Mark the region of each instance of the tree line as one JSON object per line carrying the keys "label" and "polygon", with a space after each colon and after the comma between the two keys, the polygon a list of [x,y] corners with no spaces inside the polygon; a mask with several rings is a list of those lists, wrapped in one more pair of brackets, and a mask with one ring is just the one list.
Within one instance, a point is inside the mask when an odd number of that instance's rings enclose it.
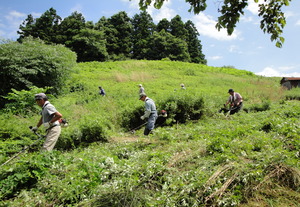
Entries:
{"label": "tree line", "polygon": [[101,17],[98,22],[86,21],[83,15],[78,12],[74,12],[69,16],[63,19],[59,16],[54,8],[50,8],[38,18],[34,18],[30,13],[19,27],[18,35],[20,35],[17,41],[22,42],[24,38],[31,36],[42,40],[47,44],[62,44],[69,48],[76,53],[78,62],[118,60],[131,59],[159,60],[166,58],[173,60],[203,64],[207,63],[205,56],[202,52],[202,47],[201,42],[198,38],[199,34],[193,22],[189,20],[184,23],[179,15],[176,16],[169,21],[167,19],[163,19],[156,24],[153,21],[151,15],[144,11],[134,15],[131,19],[126,12],[122,11],[114,15],[109,18]]}

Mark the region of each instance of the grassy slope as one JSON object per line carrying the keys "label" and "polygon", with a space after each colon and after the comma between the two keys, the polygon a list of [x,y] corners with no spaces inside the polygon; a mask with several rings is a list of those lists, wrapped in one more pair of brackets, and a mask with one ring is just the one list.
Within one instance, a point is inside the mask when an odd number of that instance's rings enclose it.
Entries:
{"label": "grassy slope", "polygon": [[[31,172],[34,178],[39,177],[34,185],[26,187],[21,185],[15,196],[3,200],[3,205],[22,206],[52,205],[73,206],[195,206],[207,205],[224,206],[230,205],[257,206],[296,206],[300,202],[299,187],[300,183],[299,162],[299,130],[300,102],[279,102],[283,97],[284,93],[279,86],[279,78],[267,78],[255,76],[251,72],[225,68],[218,68],[179,62],[157,61],[125,61],[123,62],[97,63],[86,63],[77,65],[79,70],[67,86],[84,87],[84,91],[66,94],[58,99],[51,100],[64,115],[70,119],[70,127],[63,130],[62,138],[67,137],[74,129],[99,119],[110,120],[109,143],[93,144],[87,148],[77,149],[67,152],[58,151],[49,154],[29,153],[23,155],[22,159],[2,169],[2,173],[11,171],[20,172]],[[172,127],[158,128],[154,135],[147,138],[140,135],[142,130],[136,132],[136,135],[121,132],[119,121],[124,114],[119,113],[126,108],[134,108],[144,104],[137,100],[139,83],[143,84],[148,95],[156,101],[163,99],[173,93],[178,93],[180,83],[184,83],[187,88],[186,93],[205,97],[206,117],[200,121]],[[255,113],[242,113],[229,117],[215,113],[227,99],[228,88],[233,88],[245,98],[245,108],[268,100],[272,102],[270,111]],[[15,126],[22,122],[29,124],[37,120],[37,116],[26,119],[14,119]],[[107,93],[107,97],[101,97],[97,95],[99,85],[103,86]],[[21,127],[19,131],[26,135]]]}

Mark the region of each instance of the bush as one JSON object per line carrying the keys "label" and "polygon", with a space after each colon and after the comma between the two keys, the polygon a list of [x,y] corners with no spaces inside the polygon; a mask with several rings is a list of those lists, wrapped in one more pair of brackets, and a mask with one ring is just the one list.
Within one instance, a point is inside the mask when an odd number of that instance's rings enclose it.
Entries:
{"label": "bush", "polygon": [[64,150],[73,149],[79,146],[86,146],[91,143],[96,142],[108,142],[108,130],[110,127],[110,122],[105,119],[102,117],[97,118],[89,116],[89,117],[90,118],[86,117],[82,121],[74,126],[72,126],[72,123],[68,123],[71,125],[67,128],[62,128],[62,132],[55,147],[55,148]]}
{"label": "bush", "polygon": [[133,129],[143,124],[146,121],[141,120],[140,117],[140,116],[144,114],[144,106],[138,106],[140,107],[132,108],[125,108],[123,112],[121,114],[122,119],[121,122],[121,127],[122,127],[127,130]]}
{"label": "bush", "polygon": [[[166,110],[168,115],[166,122],[160,124],[171,125],[178,122],[180,123],[184,123],[190,120],[197,120],[201,118],[203,114],[204,110],[204,101],[202,97],[197,97],[191,94],[185,93],[185,91],[180,91],[169,97],[165,100],[160,101],[156,103],[157,111],[160,116],[160,110]],[[140,106],[132,109],[125,109],[122,113],[122,122],[121,126],[127,130],[135,128],[142,125],[145,121],[141,120],[140,117],[144,112],[144,106]],[[157,120],[160,118],[159,116]]]}
{"label": "bush", "polygon": [[300,93],[300,88],[293,88],[290,90],[285,91],[285,99],[288,100],[300,100],[300,95],[299,91]]}
{"label": "bush", "polygon": [[11,102],[5,105],[5,111],[7,112],[11,112],[16,115],[20,115],[24,116],[28,115],[33,112],[37,112],[37,106],[35,102],[34,101],[34,94],[40,93],[42,92],[46,93],[46,91],[51,88],[49,87],[43,88],[39,88],[32,86],[34,87],[30,87],[30,90],[24,90],[18,91],[14,89],[11,90],[13,91],[6,96],[3,97],[6,99]]}
{"label": "bush", "polygon": [[[6,44],[0,44],[0,96],[5,96],[13,89],[17,90],[28,89],[33,86],[42,87],[53,87],[52,91],[58,94],[64,85],[64,81],[68,78],[71,70],[76,63],[76,54],[72,52],[68,49],[61,45],[45,45],[42,41],[31,38],[25,38],[21,44],[17,42],[10,42]],[[0,109],[8,101],[0,97]]]}
{"label": "bush", "polygon": [[185,123],[189,120],[197,120],[199,119],[203,116],[204,112],[204,101],[203,97],[198,97],[192,94],[185,93],[185,91],[179,91],[178,93],[174,93],[173,95],[162,101],[158,103],[158,108],[162,109],[167,111],[169,120],[170,122],[170,118],[173,122]]}
{"label": "bush", "polygon": [[258,112],[270,110],[271,106],[271,102],[269,101],[263,101],[262,103],[258,104],[254,104],[248,108],[246,109],[247,108],[243,109],[249,112],[250,111],[254,112]]}

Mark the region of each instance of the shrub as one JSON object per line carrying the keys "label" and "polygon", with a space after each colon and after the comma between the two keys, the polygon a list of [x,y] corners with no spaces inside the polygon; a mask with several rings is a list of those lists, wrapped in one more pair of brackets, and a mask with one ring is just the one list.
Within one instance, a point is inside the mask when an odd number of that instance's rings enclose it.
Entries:
{"label": "shrub", "polygon": [[0,201],[4,198],[11,198],[24,189],[29,189],[35,186],[39,179],[44,176],[48,173],[48,168],[51,166],[53,153],[47,154],[41,154],[33,155],[28,161],[18,165],[11,167],[6,170],[2,170],[0,173],[0,189],[1,187],[0,196]]}
{"label": "shrub", "polygon": [[[183,123],[187,122],[189,120],[197,120],[201,118],[203,114],[204,110],[204,101],[202,97],[197,97],[190,94],[185,93],[185,91],[179,92],[169,97],[165,100],[160,101],[156,103],[157,111],[160,116],[160,110],[166,110],[168,114],[167,120],[165,121],[166,125],[171,125],[176,122]],[[140,107],[125,109],[122,113],[122,122],[121,126],[127,130],[132,129],[141,125],[146,121],[141,120],[140,117],[144,112],[144,106],[138,106]],[[160,118],[158,117],[157,121]],[[163,124],[165,123],[160,123]]]}
{"label": "shrub", "polygon": [[249,111],[258,112],[270,110],[271,106],[271,102],[269,101],[263,101],[262,103],[258,104],[254,104],[247,109],[244,109],[249,112]]}
{"label": "shrub", "polygon": [[65,150],[72,149],[79,146],[86,146],[91,143],[96,142],[108,142],[108,130],[109,126],[111,123],[102,117],[99,117],[89,116],[84,118],[81,122],[73,126],[72,127],[72,122],[68,128],[62,129],[62,132],[55,147],[55,148]]}
{"label": "shrub", "polygon": [[179,91],[178,93],[174,93],[173,95],[162,101],[158,103],[158,108],[162,109],[167,111],[168,115],[168,119],[172,119],[173,122],[185,123],[189,120],[197,120],[201,118],[203,114],[204,110],[204,99],[191,94],[185,93],[185,91]]}
{"label": "shrub", "polygon": [[122,117],[121,122],[121,126],[127,130],[133,129],[136,128],[144,123],[146,121],[141,120],[140,117],[144,112],[144,107],[142,106],[138,106],[140,107],[133,108],[129,107],[124,109],[123,112],[120,113],[122,114],[121,117]]}
{"label": "shrub", "polygon": [[[13,89],[17,90],[28,89],[32,86],[43,87],[49,86],[53,87],[52,91],[58,94],[64,85],[64,81],[68,78],[71,70],[76,63],[76,54],[72,52],[68,49],[61,45],[45,45],[42,41],[31,38],[25,38],[21,44],[17,42],[10,42],[6,44],[0,44],[0,96],[7,95]],[[0,97],[0,107],[2,107],[7,101]]]}
{"label": "shrub", "polygon": [[51,88],[49,87],[43,88],[39,88],[34,86],[29,88],[31,89],[29,90],[24,90],[18,91],[14,89],[11,90],[13,91],[6,96],[3,97],[6,99],[10,102],[5,105],[5,111],[10,112],[11,112],[16,115],[21,115],[25,116],[28,115],[33,112],[37,112],[37,106],[35,102],[34,101],[34,94],[40,93],[42,92],[46,93],[46,91]]}
{"label": "shrub", "polygon": [[293,88],[290,90],[285,91],[285,99],[288,100],[300,100],[300,95],[299,91],[300,93],[300,88]]}

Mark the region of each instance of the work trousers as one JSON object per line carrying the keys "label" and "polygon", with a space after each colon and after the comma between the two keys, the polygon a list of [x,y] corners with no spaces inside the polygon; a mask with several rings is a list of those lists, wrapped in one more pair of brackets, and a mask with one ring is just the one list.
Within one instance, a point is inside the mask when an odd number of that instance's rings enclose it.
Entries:
{"label": "work trousers", "polygon": [[148,135],[151,131],[152,130],[154,129],[156,120],[158,116],[157,113],[151,113],[148,119],[148,121],[144,131],[144,135]]}
{"label": "work trousers", "polygon": [[60,135],[61,131],[61,127],[60,126],[56,126],[51,128],[47,131],[46,138],[46,139],[43,145],[42,150],[45,151],[52,151]]}
{"label": "work trousers", "polygon": [[234,114],[240,111],[243,107],[243,102],[242,102],[238,105],[240,106],[233,106],[235,107],[231,110],[230,111],[230,115]]}

